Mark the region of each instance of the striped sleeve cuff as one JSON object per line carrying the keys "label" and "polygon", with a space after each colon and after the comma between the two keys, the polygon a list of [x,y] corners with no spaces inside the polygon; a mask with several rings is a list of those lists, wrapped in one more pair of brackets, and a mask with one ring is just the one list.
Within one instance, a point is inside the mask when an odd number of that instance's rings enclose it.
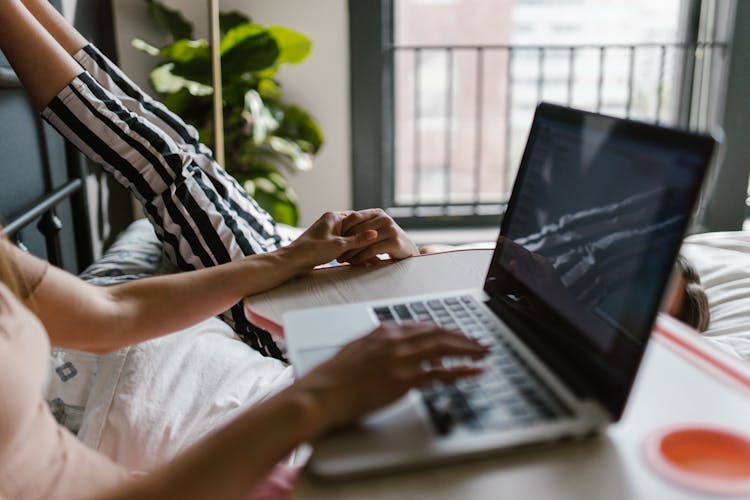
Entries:
{"label": "striped sleeve cuff", "polygon": [[63,88],[41,113],[43,118],[90,159],[104,167],[125,187],[133,190],[134,194],[142,201],[150,200],[166,189],[180,173],[183,161],[179,154],[179,149],[154,127],[138,118],[123,107],[119,99],[97,83],[90,74],[84,71]]}

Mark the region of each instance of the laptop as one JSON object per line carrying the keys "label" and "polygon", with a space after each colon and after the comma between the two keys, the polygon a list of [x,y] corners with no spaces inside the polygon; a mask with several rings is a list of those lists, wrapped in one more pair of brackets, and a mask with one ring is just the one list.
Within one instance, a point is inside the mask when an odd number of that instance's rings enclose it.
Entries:
{"label": "laptop", "polygon": [[483,288],[286,312],[283,322],[290,359],[298,374],[303,374],[332,355],[346,343],[385,322],[429,321],[464,333],[492,346],[483,363],[487,371],[477,378],[413,390],[397,402],[363,419],[357,426],[326,436],[316,444],[308,467],[314,475],[330,478],[359,475],[507,451],[528,445],[556,443],[597,433],[621,417],[677,254],[716,144],[713,137],[542,103],[536,109],[531,129]]}

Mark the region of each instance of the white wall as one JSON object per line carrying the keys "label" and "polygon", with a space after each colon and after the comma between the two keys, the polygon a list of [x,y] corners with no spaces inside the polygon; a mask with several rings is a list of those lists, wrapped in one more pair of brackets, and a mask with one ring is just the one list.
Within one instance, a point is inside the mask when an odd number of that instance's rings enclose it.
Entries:
{"label": "white wall", "polygon": [[[266,25],[283,25],[305,34],[314,41],[313,52],[303,64],[283,68],[279,76],[286,100],[307,109],[318,121],[326,138],[326,143],[317,156],[313,171],[296,175],[290,182],[299,196],[302,215],[301,224],[306,226],[326,210],[343,210],[351,207],[351,180],[348,15],[346,0],[221,0],[221,11],[238,10],[249,14],[256,22]],[[130,47],[130,40],[135,36],[160,45],[159,33],[148,20],[145,3],[139,0],[114,0],[118,50],[123,70],[149,91],[147,75],[155,60]],[[178,8],[195,23],[197,36],[206,36],[207,0],[164,0],[165,4]]]}

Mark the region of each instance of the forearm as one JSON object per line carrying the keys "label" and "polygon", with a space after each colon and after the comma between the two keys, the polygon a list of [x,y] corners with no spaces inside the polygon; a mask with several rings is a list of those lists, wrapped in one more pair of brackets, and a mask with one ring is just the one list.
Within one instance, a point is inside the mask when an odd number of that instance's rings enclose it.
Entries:
{"label": "forearm", "polygon": [[89,43],[76,29],[67,22],[61,13],[56,10],[48,0],[21,0],[29,11],[37,20],[52,36],[62,47],[68,54],[72,55],[76,53]]}
{"label": "forearm", "polygon": [[8,59],[36,106],[41,109],[65,87],[81,70],[72,58],[36,20],[32,14],[17,0],[0,0],[0,48]]}
{"label": "forearm", "polygon": [[126,488],[103,497],[107,499],[140,499],[163,498],[198,499],[211,498],[224,499],[244,499],[256,484],[261,482],[272,468],[299,444],[314,439],[325,429],[325,416],[321,407],[313,397],[293,386],[264,403],[252,409],[232,423],[191,448],[168,465],[134,482]]}
{"label": "forearm", "polygon": [[107,344],[98,346],[95,350],[110,350],[146,340],[185,328],[226,310],[246,296],[265,291],[280,285],[301,272],[305,266],[296,259],[288,256],[286,248],[270,253],[245,258],[208,269],[132,281],[107,288],[111,303],[116,304],[118,319],[110,323],[117,325],[117,329],[106,336],[89,336]]}
{"label": "forearm", "polygon": [[313,441],[333,428],[339,428],[354,422],[361,417],[402,397],[412,388],[441,382],[449,385],[462,378],[482,374],[482,368],[468,363],[446,367],[441,361],[444,357],[477,359],[487,355],[490,349],[458,332],[452,332],[427,325],[411,324],[383,326],[343,347],[338,354],[315,368],[278,395],[251,409],[225,428],[210,436],[161,469],[119,491],[103,497],[108,499],[195,498],[239,499],[246,497],[276,463],[298,444]]}
{"label": "forearm", "polygon": [[[278,251],[245,258],[208,269],[143,279],[108,287],[93,286],[62,270],[50,267],[26,303],[44,324],[53,345],[65,348],[104,353],[180,330],[222,312],[242,300],[244,296],[268,290],[313,267],[303,254],[293,254],[287,247]],[[23,256],[16,259],[19,266],[27,265]]]}

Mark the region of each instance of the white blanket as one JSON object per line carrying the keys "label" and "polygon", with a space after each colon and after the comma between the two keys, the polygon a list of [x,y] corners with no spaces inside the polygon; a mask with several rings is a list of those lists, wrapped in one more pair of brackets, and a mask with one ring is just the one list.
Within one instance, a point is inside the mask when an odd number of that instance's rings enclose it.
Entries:
{"label": "white blanket", "polygon": [[682,252],[695,266],[698,271],[709,300],[711,319],[708,331],[703,333],[718,345],[740,357],[750,361],[750,232],[715,232],[695,235],[688,237],[683,245]]}
{"label": "white blanket", "polygon": [[[101,358],[98,370],[85,407],[82,426],[78,436],[84,443],[131,469],[147,470],[173,457],[182,450],[236,416],[244,409],[255,404],[292,382],[292,369],[277,360],[262,356],[237,339],[227,325],[217,319],[211,319],[178,333],[130,347]],[[260,430],[258,439],[266,437]]]}

